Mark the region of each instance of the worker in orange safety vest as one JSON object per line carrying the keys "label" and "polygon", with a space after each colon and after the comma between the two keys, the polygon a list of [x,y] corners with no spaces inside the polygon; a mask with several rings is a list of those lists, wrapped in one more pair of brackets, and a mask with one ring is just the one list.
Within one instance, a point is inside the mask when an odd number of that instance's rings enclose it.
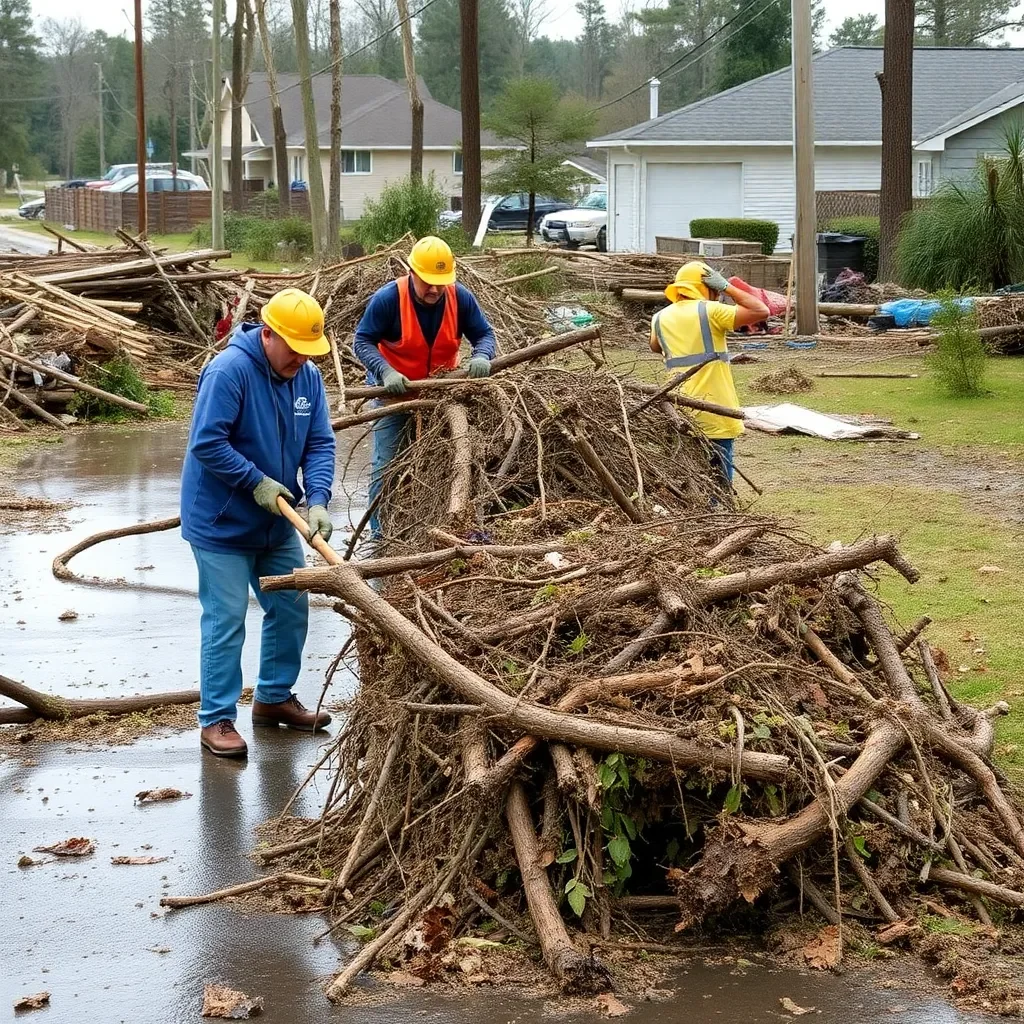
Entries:
{"label": "worker in orange safety vest", "polygon": [[[448,244],[436,236],[425,236],[415,243],[408,259],[410,273],[378,289],[371,298],[354,334],[354,353],[367,370],[367,384],[383,386],[392,399],[404,395],[410,382],[458,367],[462,338],[470,343],[469,377],[489,377],[496,346],[493,330],[471,291],[456,282],[455,258]],[[409,439],[409,417],[403,413],[381,417],[374,423],[372,463],[368,497],[369,507],[373,508],[381,491],[388,466]],[[380,524],[375,509],[370,518],[371,536],[380,538]]]}

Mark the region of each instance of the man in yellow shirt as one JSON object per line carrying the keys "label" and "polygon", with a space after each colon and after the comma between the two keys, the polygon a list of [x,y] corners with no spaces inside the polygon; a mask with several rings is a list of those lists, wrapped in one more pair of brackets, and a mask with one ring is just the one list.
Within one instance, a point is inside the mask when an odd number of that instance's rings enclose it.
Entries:
{"label": "man in yellow shirt", "polygon": [[[664,293],[672,304],[653,316],[650,343],[651,351],[662,354],[667,371],[674,375],[699,366],[698,370],[681,385],[682,392],[691,397],[736,409],[739,403],[730,367],[726,332],[764,320],[769,314],[767,306],[752,295],[731,285],[722,274],[702,262],[691,261],[681,267]],[[741,420],[695,410],[692,415],[711,443],[713,464],[729,489],[732,485],[734,441],[744,430]],[[737,305],[730,305],[717,300],[727,294]]]}

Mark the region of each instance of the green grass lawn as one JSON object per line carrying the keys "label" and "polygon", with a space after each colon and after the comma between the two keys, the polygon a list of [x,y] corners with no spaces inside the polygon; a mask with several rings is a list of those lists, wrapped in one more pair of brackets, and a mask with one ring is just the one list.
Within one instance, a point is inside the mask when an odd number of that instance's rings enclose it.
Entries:
{"label": "green grass lawn", "polygon": [[[952,693],[979,706],[1005,697],[1014,709],[999,725],[997,756],[1006,770],[1024,777],[1024,641],[1020,628],[1024,574],[1024,490],[1006,486],[1024,477],[1024,359],[992,359],[988,398],[954,401],[938,394],[923,359],[902,359],[889,368],[921,373],[916,380],[815,379],[815,390],[794,396],[793,401],[825,412],[868,413],[892,419],[895,425],[922,433],[919,442],[829,442],[794,436],[773,438],[750,432],[739,442],[738,462],[767,492],[761,499],[740,483],[744,499],[753,499],[753,508],[783,516],[820,542],[852,541],[864,533],[892,533],[923,577],[913,586],[888,569],[880,574],[879,593],[905,625],[926,613],[935,620],[925,635],[945,651],[953,674]],[[788,400],[751,392],[746,385],[766,369],[763,365],[736,367],[737,384],[744,405]],[[1002,572],[980,571],[995,566]]]}

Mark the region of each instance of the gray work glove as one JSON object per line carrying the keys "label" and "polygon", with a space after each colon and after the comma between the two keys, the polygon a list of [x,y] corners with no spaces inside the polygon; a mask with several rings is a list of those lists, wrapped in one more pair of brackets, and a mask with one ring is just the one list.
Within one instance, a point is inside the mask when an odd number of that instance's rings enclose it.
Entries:
{"label": "gray work glove", "polygon": [[269,477],[264,476],[253,492],[254,499],[258,505],[274,515],[281,515],[277,502],[277,497],[282,496],[291,503],[295,502],[295,497],[285,486]]}
{"label": "gray work glove", "polygon": [[717,292],[724,293],[729,286],[729,281],[718,271],[710,268],[703,276],[702,279],[706,287]]}
{"label": "gray work glove", "polygon": [[308,509],[307,521],[310,531],[310,542],[318,534],[326,543],[330,540],[333,530],[333,525],[326,507],[319,505],[315,505]]}
{"label": "gray work glove", "polygon": [[470,359],[468,374],[470,378],[485,378],[490,376],[491,370],[491,363],[489,359],[483,356],[475,356]]}
{"label": "gray work glove", "polygon": [[392,368],[389,368],[384,371],[382,382],[383,386],[389,395],[394,396],[405,395],[409,381],[407,377]]}

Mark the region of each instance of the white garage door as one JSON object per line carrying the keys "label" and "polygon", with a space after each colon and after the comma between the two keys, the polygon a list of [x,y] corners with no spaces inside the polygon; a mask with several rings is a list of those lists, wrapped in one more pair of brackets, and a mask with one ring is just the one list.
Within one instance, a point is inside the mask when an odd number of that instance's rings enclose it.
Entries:
{"label": "white garage door", "polygon": [[690,237],[689,221],[699,217],[738,217],[742,215],[742,165],[738,163],[711,164],[707,163],[648,163],[646,178],[646,224],[645,241],[647,251],[655,252],[657,235]]}

